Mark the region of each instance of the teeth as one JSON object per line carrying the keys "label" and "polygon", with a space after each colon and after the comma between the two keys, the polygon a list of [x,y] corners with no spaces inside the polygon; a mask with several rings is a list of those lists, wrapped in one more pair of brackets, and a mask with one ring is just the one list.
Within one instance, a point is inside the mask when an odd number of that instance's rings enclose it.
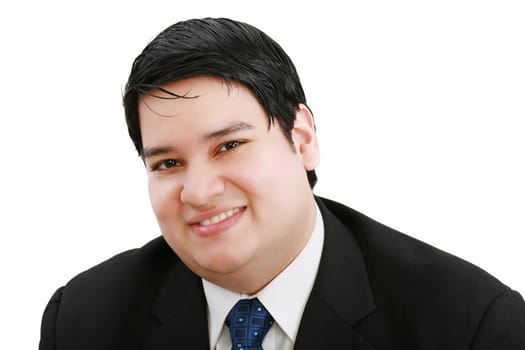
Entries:
{"label": "teeth", "polygon": [[212,217],[212,218],[199,222],[200,225],[205,226],[212,225],[224,220],[229,217],[230,217],[241,210],[238,208],[234,208],[236,209],[231,209],[218,215]]}

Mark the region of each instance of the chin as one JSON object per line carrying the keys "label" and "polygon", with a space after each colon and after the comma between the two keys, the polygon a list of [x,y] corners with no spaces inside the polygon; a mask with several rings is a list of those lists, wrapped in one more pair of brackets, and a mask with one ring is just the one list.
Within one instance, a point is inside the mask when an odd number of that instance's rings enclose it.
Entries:
{"label": "chin", "polygon": [[223,254],[219,254],[212,256],[208,255],[203,259],[196,260],[199,268],[203,270],[204,274],[225,275],[232,274],[242,269],[247,263],[247,259],[244,259],[238,256],[227,255]]}

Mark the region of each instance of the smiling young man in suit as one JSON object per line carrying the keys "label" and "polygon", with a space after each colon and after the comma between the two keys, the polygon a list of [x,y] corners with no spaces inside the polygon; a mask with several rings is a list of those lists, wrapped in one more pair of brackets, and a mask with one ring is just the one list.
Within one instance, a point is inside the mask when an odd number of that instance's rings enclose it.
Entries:
{"label": "smiling young man in suit", "polygon": [[[312,116],[294,66],[280,46],[255,27],[227,19],[206,18],[176,23],[159,34],[135,60],[125,91],[124,104],[129,133],[146,167],[151,203],[163,235],[139,249],[124,252],[76,276],[54,294],[43,315],[40,349],[232,349],[253,349],[237,339],[245,334],[235,323],[246,321],[238,314],[245,302],[254,303],[250,310],[260,312],[262,322],[255,324],[253,348],[278,349],[525,349],[525,304],[520,295],[477,267],[391,229],[339,203],[314,196],[319,150]],[[260,319],[249,314],[254,324]]]}

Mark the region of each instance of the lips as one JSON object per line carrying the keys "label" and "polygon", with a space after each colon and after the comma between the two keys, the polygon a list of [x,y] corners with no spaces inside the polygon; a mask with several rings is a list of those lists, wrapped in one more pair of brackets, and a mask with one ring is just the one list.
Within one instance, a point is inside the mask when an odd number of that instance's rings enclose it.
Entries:
{"label": "lips", "polygon": [[232,216],[241,210],[241,208],[233,208],[235,209],[230,209],[226,211],[212,217],[208,219],[202,220],[204,221],[199,221],[198,224],[202,226],[207,226],[218,223]]}
{"label": "lips", "polygon": [[246,207],[234,207],[236,208],[218,210],[195,217],[193,221],[190,222],[191,231],[199,237],[209,237],[218,235],[227,231],[239,221],[243,217]]}

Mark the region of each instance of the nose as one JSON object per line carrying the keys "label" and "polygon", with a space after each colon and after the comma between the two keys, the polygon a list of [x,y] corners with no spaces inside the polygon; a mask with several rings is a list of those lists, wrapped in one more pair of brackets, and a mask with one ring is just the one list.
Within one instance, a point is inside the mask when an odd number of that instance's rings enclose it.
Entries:
{"label": "nose", "polygon": [[208,205],[213,198],[223,193],[224,191],[224,182],[217,170],[211,165],[195,163],[187,166],[180,194],[180,199],[183,204],[189,205],[195,207],[202,207]]}

